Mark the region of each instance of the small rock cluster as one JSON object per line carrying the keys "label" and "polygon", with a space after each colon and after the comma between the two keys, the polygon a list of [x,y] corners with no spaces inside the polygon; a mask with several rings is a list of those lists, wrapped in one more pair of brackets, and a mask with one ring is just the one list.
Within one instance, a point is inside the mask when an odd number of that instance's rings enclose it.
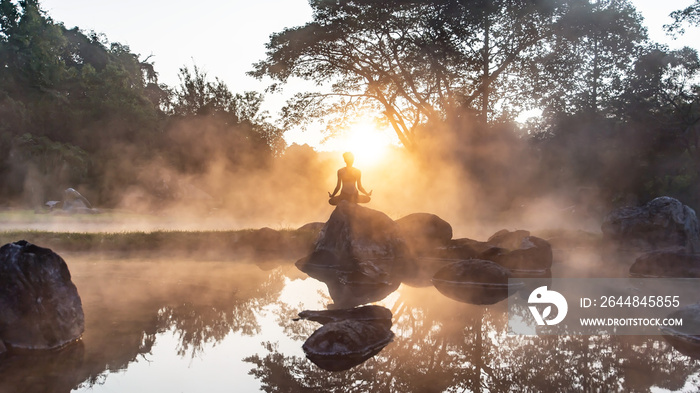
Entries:
{"label": "small rock cluster", "polygon": [[[337,302],[338,292],[358,289],[349,295],[365,295],[354,304],[346,302],[342,305],[349,307],[380,299],[397,288],[400,282],[422,284],[418,276],[427,275],[441,292],[456,300],[477,304],[492,304],[508,297],[508,279],[512,273],[522,276],[537,276],[546,275],[552,265],[552,249],[547,241],[533,236],[527,231],[499,231],[485,242],[468,239],[452,239],[453,234],[451,225],[436,215],[425,213],[415,213],[394,221],[382,212],[347,202],[341,202],[320,232],[311,254],[297,262],[297,267],[308,274],[327,283],[332,296]],[[377,294],[372,300],[367,298],[367,294]]]}

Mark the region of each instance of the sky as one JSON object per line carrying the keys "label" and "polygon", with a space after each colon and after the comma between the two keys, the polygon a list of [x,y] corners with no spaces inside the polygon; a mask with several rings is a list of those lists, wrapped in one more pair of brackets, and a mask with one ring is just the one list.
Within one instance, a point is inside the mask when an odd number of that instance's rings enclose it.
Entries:
{"label": "sky", "polygon": [[[179,83],[177,75],[181,67],[196,65],[207,73],[210,79],[217,77],[225,82],[233,93],[252,90],[263,91],[270,81],[259,81],[245,74],[252,69],[252,64],[264,58],[265,45],[270,35],[285,28],[302,25],[311,20],[311,10],[307,0],[201,0],[194,2],[163,0],[42,0],[42,6],[55,21],[64,23],[67,28],[78,27],[82,30],[104,33],[110,42],[117,42],[127,45],[144,60],[149,55],[159,75],[159,82],[176,87]],[[632,2],[644,18],[651,38],[674,48],[685,46],[699,48],[700,28],[687,29],[684,36],[674,41],[663,32],[663,25],[671,22],[670,12],[692,5],[693,0],[633,0]],[[305,84],[297,82],[289,85],[282,94],[266,95],[265,107],[276,120],[286,97],[303,89]],[[288,143],[306,143],[319,148],[323,136],[319,130],[293,130],[284,135]]]}

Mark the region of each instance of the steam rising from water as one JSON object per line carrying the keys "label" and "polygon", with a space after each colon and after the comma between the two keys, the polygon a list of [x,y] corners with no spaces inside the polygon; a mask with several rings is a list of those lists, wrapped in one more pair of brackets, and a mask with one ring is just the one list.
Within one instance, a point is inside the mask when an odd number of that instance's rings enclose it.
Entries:
{"label": "steam rising from water", "polygon": [[[107,214],[88,217],[36,216],[0,224],[0,229],[26,228],[63,231],[111,231],[168,229],[181,230],[232,229],[268,227],[277,228],[296,228],[309,222],[326,221],[333,209],[327,202],[327,193],[335,187],[337,169],[345,165],[340,152],[317,152],[309,146],[292,145],[280,156],[270,160],[260,159],[256,150],[244,146],[228,152],[214,137],[200,140],[190,134],[182,148],[183,152],[200,142],[205,145],[198,154],[200,166],[174,165],[173,160],[156,154],[152,157],[136,159],[132,149],[119,148],[120,154],[110,154],[107,174],[99,185],[73,185],[99,208],[112,205],[115,209],[103,209]],[[358,158],[354,165],[362,171],[362,182],[366,190],[373,190],[372,200],[367,206],[384,212],[394,219],[416,212],[435,213],[452,224],[456,237],[485,238],[501,228],[536,230],[540,229],[575,228],[598,231],[600,223],[599,211],[591,213],[591,206],[599,206],[594,188],[583,193],[580,187],[565,184],[553,191],[544,188],[548,174],[558,169],[541,168],[524,141],[512,129],[476,131],[468,125],[451,125],[453,131],[432,129],[418,140],[422,149],[413,153],[399,147],[391,148],[379,161],[367,163]],[[36,175],[24,183],[32,185],[36,182]],[[196,131],[177,128],[179,134]]]}

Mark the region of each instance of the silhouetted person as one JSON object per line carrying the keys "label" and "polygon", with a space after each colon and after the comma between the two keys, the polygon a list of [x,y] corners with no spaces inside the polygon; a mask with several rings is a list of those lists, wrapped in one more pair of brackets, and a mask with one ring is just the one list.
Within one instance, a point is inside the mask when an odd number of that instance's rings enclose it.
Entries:
{"label": "silhouetted person", "polygon": [[[337,184],[332,194],[329,191],[329,203],[332,205],[337,205],[340,201],[345,200],[354,203],[368,203],[371,199],[372,191],[368,192],[364,189],[361,183],[361,171],[358,169],[353,167],[354,159],[354,155],[349,152],[342,154],[347,167],[339,169],[337,173]],[[335,195],[341,190],[339,195]],[[360,195],[360,192],[366,195]]]}

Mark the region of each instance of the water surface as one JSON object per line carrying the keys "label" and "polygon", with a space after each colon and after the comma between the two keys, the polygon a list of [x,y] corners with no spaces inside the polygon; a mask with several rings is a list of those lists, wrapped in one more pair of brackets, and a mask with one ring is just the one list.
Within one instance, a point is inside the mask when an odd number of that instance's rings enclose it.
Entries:
{"label": "water surface", "polygon": [[[289,392],[314,391],[360,392],[645,391],[698,391],[700,384],[700,362],[675,351],[661,336],[507,336],[506,301],[490,306],[474,306],[446,298],[425,280],[412,280],[375,303],[392,310],[394,341],[371,359],[346,371],[330,372],[321,369],[304,357],[301,345],[320,324],[291,320],[303,309],[323,309],[339,301],[332,299],[326,285],[297,270],[292,261],[217,261],[152,258],[141,259],[82,254],[64,255],[82,299],[86,318],[86,331],[81,342],[58,352],[32,355],[12,354],[0,360],[0,392],[258,392]],[[599,275],[603,265],[608,276],[624,275],[625,263],[609,264],[596,255],[558,252],[553,276]]]}

